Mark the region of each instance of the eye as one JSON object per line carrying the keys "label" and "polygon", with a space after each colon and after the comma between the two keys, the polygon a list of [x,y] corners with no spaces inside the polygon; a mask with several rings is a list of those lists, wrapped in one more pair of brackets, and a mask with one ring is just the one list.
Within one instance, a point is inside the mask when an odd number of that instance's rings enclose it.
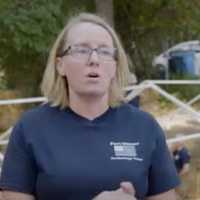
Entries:
{"label": "eye", "polygon": [[99,51],[100,54],[103,55],[107,56],[110,55],[108,56],[113,55],[113,51],[111,49],[105,48],[100,48]]}
{"label": "eye", "polygon": [[86,47],[78,47],[75,49],[74,50],[75,53],[84,54],[88,54],[90,51],[90,49]]}

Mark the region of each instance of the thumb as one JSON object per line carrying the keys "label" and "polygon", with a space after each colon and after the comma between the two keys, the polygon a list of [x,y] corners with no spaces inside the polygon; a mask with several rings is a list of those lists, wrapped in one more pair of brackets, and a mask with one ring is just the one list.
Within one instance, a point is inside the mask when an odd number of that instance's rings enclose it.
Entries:
{"label": "thumb", "polygon": [[121,182],[120,185],[120,187],[124,192],[134,196],[135,194],[135,189],[131,182]]}

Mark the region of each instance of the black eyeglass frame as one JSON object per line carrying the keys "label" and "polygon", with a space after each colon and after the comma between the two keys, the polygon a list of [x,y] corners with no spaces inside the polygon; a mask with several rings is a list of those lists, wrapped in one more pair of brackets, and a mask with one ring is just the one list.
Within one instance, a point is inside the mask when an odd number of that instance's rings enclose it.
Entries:
{"label": "black eyeglass frame", "polygon": [[[71,44],[69,47],[68,45],[68,48],[64,50],[64,51],[57,55],[57,57],[62,57],[66,55],[68,55],[68,53],[72,48]],[[114,48],[115,51],[114,52],[113,59],[116,60],[117,60],[117,50],[118,49]],[[97,53],[98,48],[97,48],[92,49],[91,47],[91,51],[90,55],[94,52],[92,51],[96,51]]]}

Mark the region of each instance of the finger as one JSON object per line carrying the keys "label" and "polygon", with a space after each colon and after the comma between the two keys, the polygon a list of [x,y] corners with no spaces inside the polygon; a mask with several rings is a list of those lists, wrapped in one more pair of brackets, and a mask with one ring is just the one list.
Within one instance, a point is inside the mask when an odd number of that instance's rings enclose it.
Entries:
{"label": "finger", "polygon": [[135,194],[135,189],[131,182],[121,182],[120,185],[121,188],[124,192],[134,196]]}

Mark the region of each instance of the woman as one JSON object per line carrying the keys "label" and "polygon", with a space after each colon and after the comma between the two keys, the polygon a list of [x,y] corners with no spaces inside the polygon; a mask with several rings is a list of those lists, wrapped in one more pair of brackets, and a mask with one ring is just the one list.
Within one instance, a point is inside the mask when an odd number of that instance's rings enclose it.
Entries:
{"label": "woman", "polygon": [[92,199],[99,200],[116,200],[121,199],[125,200],[146,199],[152,200],[175,199],[173,189],[179,182],[167,148],[162,130],[151,116],[127,104],[123,104],[123,88],[126,84],[128,72],[127,58],[116,34],[110,26],[97,16],[89,14],[82,14],[70,20],[58,37],[51,51],[42,83],[42,90],[49,102],[24,114],[13,130],[5,157],[0,184],[5,199],[12,200],[16,199],[25,200],[49,200],[53,199],[66,200],[88,200]]}

